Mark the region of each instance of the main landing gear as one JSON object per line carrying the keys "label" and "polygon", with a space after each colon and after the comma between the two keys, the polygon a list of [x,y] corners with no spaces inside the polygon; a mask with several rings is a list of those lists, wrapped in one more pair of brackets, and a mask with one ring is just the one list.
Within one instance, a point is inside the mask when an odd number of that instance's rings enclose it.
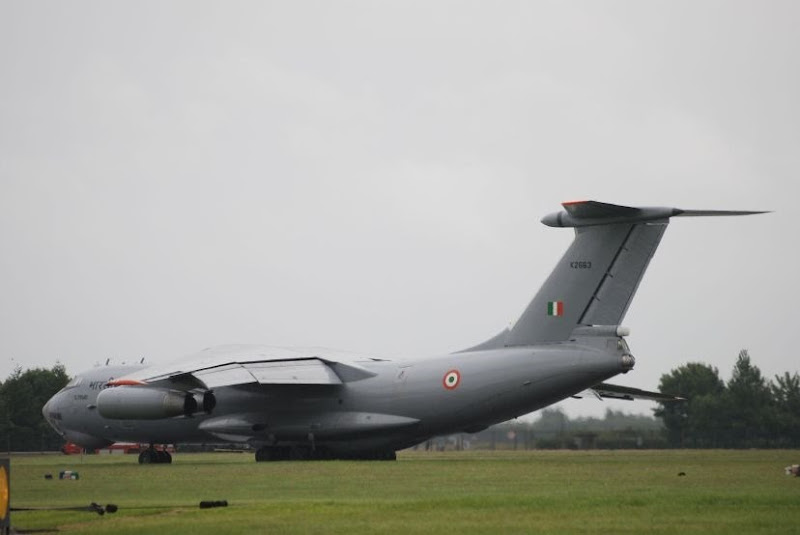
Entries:
{"label": "main landing gear", "polygon": [[138,460],[139,464],[172,464],[172,457],[170,453],[164,449],[160,449],[158,450],[154,448],[153,444],[150,444],[148,448],[140,452]]}
{"label": "main landing gear", "polygon": [[349,453],[347,454],[335,453],[323,448],[314,448],[299,446],[263,446],[256,451],[255,459],[258,462],[300,460],[378,460],[391,461],[396,460],[396,453],[391,450],[384,450],[360,452]]}

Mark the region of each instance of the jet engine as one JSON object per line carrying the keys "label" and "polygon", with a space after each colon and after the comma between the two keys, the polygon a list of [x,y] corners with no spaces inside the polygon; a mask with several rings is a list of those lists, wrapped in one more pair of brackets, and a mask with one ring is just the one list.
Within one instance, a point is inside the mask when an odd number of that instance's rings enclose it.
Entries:
{"label": "jet engine", "polygon": [[96,401],[97,409],[101,416],[111,419],[144,420],[150,420],[182,416],[190,416],[198,411],[198,403],[194,396],[189,392],[141,386],[118,386],[105,389],[99,393]]}
{"label": "jet engine", "polygon": [[200,394],[196,394],[194,399],[198,402],[198,407],[202,409],[206,414],[211,414],[213,410],[216,406],[216,399],[212,391],[207,391]]}

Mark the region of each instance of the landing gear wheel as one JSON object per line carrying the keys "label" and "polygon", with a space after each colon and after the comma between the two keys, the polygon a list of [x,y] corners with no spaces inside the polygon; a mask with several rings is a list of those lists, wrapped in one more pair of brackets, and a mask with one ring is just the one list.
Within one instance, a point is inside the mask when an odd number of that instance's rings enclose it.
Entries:
{"label": "landing gear wheel", "polygon": [[290,448],[288,454],[288,460],[309,460],[311,456],[311,451],[307,448],[299,447],[295,446]]}
{"label": "landing gear wheel", "polygon": [[255,458],[257,462],[277,461],[298,460],[308,460],[312,458],[311,449],[300,446],[265,446],[260,448],[256,451]]}
{"label": "landing gear wheel", "polygon": [[139,454],[139,464],[154,464],[159,462],[158,453],[153,449],[148,448]]}
{"label": "landing gear wheel", "polygon": [[272,460],[272,448],[268,447],[262,447],[257,449],[255,453],[255,458],[256,462],[266,462]]}
{"label": "landing gear wheel", "polygon": [[140,452],[138,460],[139,464],[171,464],[172,460],[171,454],[165,450],[157,450],[152,447],[150,447]]}
{"label": "landing gear wheel", "polygon": [[396,460],[396,452],[389,450],[376,450],[372,451],[368,451],[350,455],[349,457],[353,460],[372,461],[392,461]]}

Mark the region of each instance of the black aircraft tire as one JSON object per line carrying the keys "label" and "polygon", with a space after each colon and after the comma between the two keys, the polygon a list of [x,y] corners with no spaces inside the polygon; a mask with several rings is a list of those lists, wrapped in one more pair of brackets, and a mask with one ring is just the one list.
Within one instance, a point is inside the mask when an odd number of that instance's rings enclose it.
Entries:
{"label": "black aircraft tire", "polygon": [[288,452],[288,460],[309,460],[311,456],[311,452],[310,449],[295,446],[290,448]]}
{"label": "black aircraft tire", "polygon": [[272,448],[268,447],[262,447],[257,449],[255,454],[255,458],[256,462],[267,462],[273,460]]}

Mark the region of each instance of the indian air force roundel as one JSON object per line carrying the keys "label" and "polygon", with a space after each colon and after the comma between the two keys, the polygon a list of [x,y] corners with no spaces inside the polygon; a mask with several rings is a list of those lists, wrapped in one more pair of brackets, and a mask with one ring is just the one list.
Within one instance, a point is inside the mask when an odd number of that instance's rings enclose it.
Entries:
{"label": "indian air force roundel", "polygon": [[449,371],[444,375],[443,380],[443,385],[445,389],[450,390],[457,388],[460,383],[461,377],[459,371],[454,369]]}

